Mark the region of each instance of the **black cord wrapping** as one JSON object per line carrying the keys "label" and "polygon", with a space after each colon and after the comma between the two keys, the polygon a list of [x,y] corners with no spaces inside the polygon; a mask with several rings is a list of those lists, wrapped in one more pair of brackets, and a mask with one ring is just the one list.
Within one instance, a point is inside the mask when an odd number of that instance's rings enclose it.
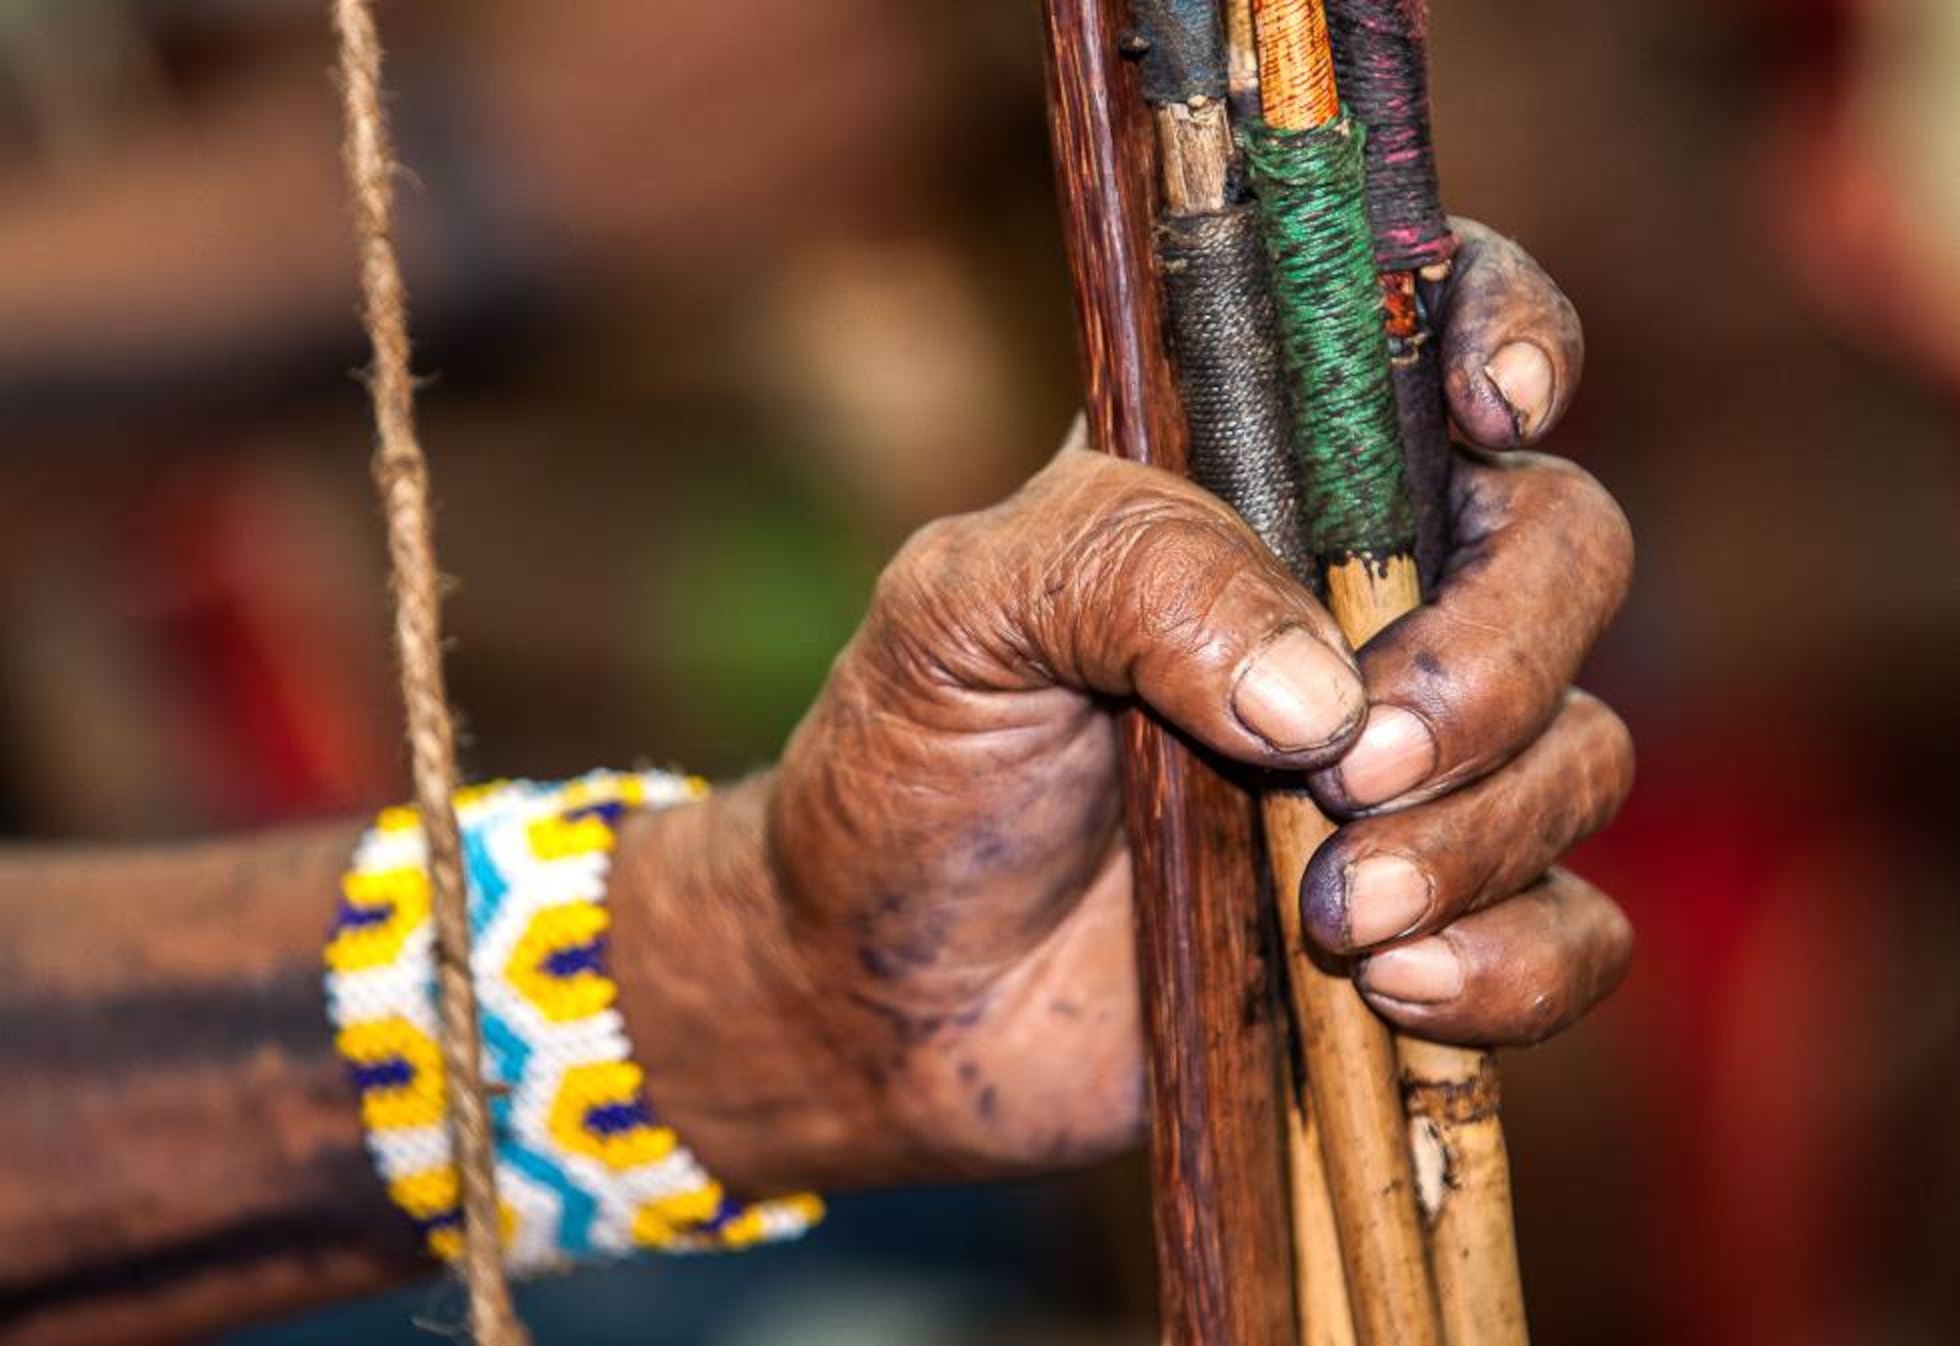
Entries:
{"label": "black cord wrapping", "polygon": [[1189,463],[1192,478],[1233,507],[1301,582],[1319,587],[1318,565],[1308,544],[1273,303],[1267,276],[1267,262],[1255,210],[1242,204],[1221,212],[1162,218],[1158,225],[1157,242],[1189,435]]}
{"label": "black cord wrapping", "polygon": [[1387,271],[1417,270],[1449,260],[1456,243],[1442,206],[1431,137],[1428,77],[1426,0],[1329,0],[1326,11],[1342,102],[1367,129],[1366,162],[1369,207],[1375,234],[1378,268]]}
{"label": "black cord wrapping", "polygon": [[1227,92],[1225,45],[1219,10],[1215,0],[1132,0],[1133,45],[1126,48],[1139,59],[1144,96],[1151,104],[1185,103],[1197,95],[1222,100]]}
{"label": "black cord wrapping", "polygon": [[1438,367],[1440,343],[1428,340],[1401,354],[1392,368],[1404,454],[1404,473],[1415,517],[1415,554],[1425,593],[1438,581],[1451,541],[1449,495],[1454,456]]}
{"label": "black cord wrapping", "polygon": [[[1367,193],[1378,269],[1384,273],[1418,271],[1450,260],[1457,243],[1441,201],[1430,123],[1427,0],[1327,0],[1330,36],[1340,91],[1352,114],[1366,126]],[[1437,581],[1450,541],[1448,494],[1454,456],[1442,391],[1438,341],[1427,339],[1397,346],[1394,379],[1404,450],[1405,474],[1416,517],[1416,557],[1425,588]],[[1433,299],[1425,282],[1417,284],[1423,300]],[[1434,333],[1426,315],[1420,331]]]}

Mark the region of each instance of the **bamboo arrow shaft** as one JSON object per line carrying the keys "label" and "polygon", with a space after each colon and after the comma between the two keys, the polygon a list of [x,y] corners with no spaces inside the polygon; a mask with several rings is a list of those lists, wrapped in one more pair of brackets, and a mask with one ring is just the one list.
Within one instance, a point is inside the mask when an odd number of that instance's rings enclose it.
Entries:
{"label": "bamboo arrow shaft", "polygon": [[[1402,434],[1404,467],[1416,518],[1418,558],[1425,573],[1438,572],[1448,548],[1447,501],[1451,454],[1440,357],[1418,283],[1446,279],[1454,247],[1435,172],[1429,116],[1426,0],[1327,0],[1337,84],[1351,111],[1367,123],[1368,197]],[[1525,1346],[1527,1333],[1495,1062],[1490,1053],[1397,1036],[1402,1084],[1445,1341],[1451,1346]]]}
{"label": "bamboo arrow shaft", "polygon": [[[1251,207],[1230,199],[1235,157],[1228,106],[1213,93],[1179,97],[1174,89],[1154,105],[1165,235],[1159,262],[1167,275],[1179,270],[1194,277],[1169,286],[1170,327],[1177,338],[1181,377],[1190,381],[1211,370],[1218,351],[1198,348],[1221,341],[1219,295],[1201,293],[1206,286],[1251,289],[1264,284],[1263,259],[1256,253],[1224,249],[1211,232],[1215,252],[1201,271],[1189,237],[1174,245],[1183,225],[1215,230],[1233,216],[1245,222],[1244,238],[1251,239]],[[1289,1068],[1286,1102],[1294,1287],[1299,1312],[1298,1339],[1302,1346],[1355,1346],[1353,1319],[1316,1118],[1301,1081]],[[1268,474],[1284,478],[1288,445],[1263,438],[1254,426],[1194,401],[1190,426],[1194,477],[1247,516],[1257,531],[1276,528],[1279,520],[1248,494],[1247,484]],[[1246,328],[1236,335],[1250,346],[1272,347],[1274,332],[1257,330],[1249,309],[1234,310]],[[1297,905],[1287,900],[1282,869],[1275,890],[1276,926],[1297,925]],[[1262,402],[1243,393],[1232,404],[1241,417],[1258,417],[1267,411]],[[1206,37],[1217,44],[1215,67],[1225,68],[1223,31],[1214,25]],[[1280,550],[1308,564],[1303,552],[1282,542]],[[1241,382],[1254,383],[1250,369],[1237,369]],[[1230,459],[1235,471],[1219,471],[1218,459]]]}
{"label": "bamboo arrow shaft", "polygon": [[[1395,1045],[1386,1026],[1361,999],[1345,969],[1318,961],[1301,928],[1296,894],[1307,863],[1334,829],[1303,792],[1275,792],[1264,801],[1264,821],[1277,888],[1292,899],[1283,903],[1291,996],[1340,1239],[1356,1335],[1362,1346],[1430,1346],[1441,1338],[1416,1195]],[[1340,115],[1324,5],[1318,0],[1252,0],[1263,118],[1281,130],[1306,131],[1326,126]],[[1347,557],[1326,570],[1328,604],[1356,648],[1421,601],[1413,555]]]}

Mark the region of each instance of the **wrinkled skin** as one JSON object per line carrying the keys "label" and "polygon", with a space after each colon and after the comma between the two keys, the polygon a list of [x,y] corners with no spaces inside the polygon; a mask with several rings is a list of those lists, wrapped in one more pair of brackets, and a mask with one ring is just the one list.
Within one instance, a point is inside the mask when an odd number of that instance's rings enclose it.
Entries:
{"label": "wrinkled skin", "polygon": [[[655,1113],[737,1194],[1025,1173],[1090,1161],[1136,1142],[1142,1123],[1142,1066],[1128,852],[1119,814],[1117,712],[1137,698],[1219,753],[1298,774],[1344,825],[1313,859],[1298,895],[1312,937],[1357,959],[1362,991],[1392,1021],[1444,1040],[1527,1043],[1568,1025],[1613,987],[1629,957],[1628,926],[1608,898],[1555,866],[1562,851],[1610,818],[1631,782],[1628,736],[1609,710],[1568,684],[1625,591],[1631,557],[1625,522],[1607,495],[1577,468],[1524,451],[1554,424],[1578,382],[1581,337],[1569,305],[1516,247],[1469,224],[1442,345],[1453,412],[1473,442],[1455,477],[1457,548],[1431,601],[1354,654],[1323,610],[1218,502],[1179,479],[1068,448],[1011,500],[925,529],[905,547],[778,766],[688,806],[638,813],[621,826],[609,892],[609,965]],[[319,1005],[319,930],[358,827],[353,823],[157,847],[13,847],[0,854],[0,1074],[16,1087],[0,1095],[0,1341],[200,1341],[251,1318],[380,1289],[427,1269],[362,1151],[361,1112]]]}
{"label": "wrinkled skin", "polygon": [[1632,749],[1621,721],[1570,681],[1624,596],[1632,567],[1628,525],[1609,495],[1577,467],[1529,452],[1568,406],[1580,373],[1583,340],[1571,306],[1521,249],[1466,221],[1463,252],[1441,314],[1449,406],[1472,449],[1459,461],[1452,504],[1459,543],[1429,603],[1354,654],[1329,616],[1224,506],[1184,480],[1068,447],[1017,495],[985,511],[932,523],[907,544],[881,579],[869,614],[786,751],[766,804],[768,852],[822,1036],[926,1152],[925,1171],[1015,1172],[1092,1159],[1135,1141],[1142,1121],[1141,1044],[1131,929],[1131,863],[1120,816],[1117,710],[1138,698],[1195,739],[1241,762],[1304,773],[1322,805],[1348,822],[1314,859],[1300,895],[1311,935],[1332,951],[1357,954],[1361,990],[1391,1022],[1445,1041],[1532,1043],[1573,1023],[1617,984],[1630,957],[1630,928],[1610,899],[1555,864],[1564,851],[1609,820],[1632,783]]}

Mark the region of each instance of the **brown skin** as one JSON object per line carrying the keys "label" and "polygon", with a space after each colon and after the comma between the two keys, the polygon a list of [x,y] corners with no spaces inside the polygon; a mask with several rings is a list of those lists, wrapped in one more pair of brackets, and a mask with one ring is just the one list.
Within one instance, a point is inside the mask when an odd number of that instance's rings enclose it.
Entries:
{"label": "brown skin", "polygon": [[[1392,853],[1417,866],[1430,900],[1409,938],[1439,939],[1463,971],[1460,992],[1427,1005],[1371,996],[1387,1018],[1437,1038],[1530,1042],[1569,1024],[1615,985],[1630,953],[1628,926],[1608,898],[1554,866],[1561,852],[1611,817],[1632,779],[1627,735],[1611,712],[1567,684],[1625,592],[1631,560],[1625,520],[1602,489],[1572,466],[1525,453],[1467,455],[1453,501],[1463,541],[1430,602],[1354,656],[1325,612],[1217,501],[1179,479],[1070,448],[1002,505],[931,525],[905,546],[779,765],[700,804],[633,819],[624,829],[612,890],[614,971],[656,1108],[729,1184],[746,1192],[1029,1173],[1088,1162],[1135,1144],[1144,1122],[1128,854],[1118,814],[1116,708],[1138,697],[1195,738],[1246,764],[1299,772],[1347,824],[1313,861],[1302,896],[1310,927],[1327,947],[1351,952],[1345,879],[1358,859]],[[354,835],[346,828],[142,852],[18,852],[0,870],[0,1200],[0,1342],[112,1341],[194,1337],[249,1318],[383,1286],[420,1266],[360,1155],[356,1104],[331,1054],[316,974],[323,908]],[[1507,410],[1495,423],[1500,440],[1555,421],[1577,379],[1580,335],[1562,296],[1513,246],[1479,233],[1459,266],[1459,329],[1538,344],[1558,372],[1542,406]],[[1285,747],[1274,746],[1271,696],[1257,714],[1247,670],[1281,654],[1315,670]],[[1488,349],[1454,329],[1444,342],[1454,411],[1469,433],[1489,424]],[[1416,749],[1384,767],[1362,734],[1401,714],[1422,728]],[[1355,782],[1387,782],[1389,796],[1357,800]]]}
{"label": "brown skin", "polygon": [[[1440,305],[1444,374],[1450,410],[1460,430],[1474,443],[1490,449],[1521,448],[1542,440],[1569,407],[1583,371],[1584,343],[1578,311],[1518,245],[1479,222],[1458,217],[1451,221],[1460,243],[1453,276]],[[1549,367],[1548,387],[1541,403],[1514,407],[1486,374],[1494,356],[1517,341],[1536,347]]]}
{"label": "brown skin", "polygon": [[259,838],[129,850],[19,848],[0,857],[0,1159],[0,1342],[112,1344],[196,1339],[238,1322],[380,1288],[424,1266],[411,1229],[389,1210],[362,1146],[358,1109],[327,1032],[320,978],[323,919],[359,827],[344,824]]}

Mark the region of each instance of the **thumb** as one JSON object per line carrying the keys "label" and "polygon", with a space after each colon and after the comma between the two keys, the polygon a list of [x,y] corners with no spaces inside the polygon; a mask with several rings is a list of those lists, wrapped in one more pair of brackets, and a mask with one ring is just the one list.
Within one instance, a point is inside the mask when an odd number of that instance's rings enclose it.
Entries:
{"label": "thumb", "polygon": [[1056,685],[1103,696],[1139,698],[1181,730],[1217,752],[1260,766],[1300,769],[1335,759],[1365,719],[1366,697],[1353,657],[1332,618],[1222,502],[1171,474],[1080,450],[1065,450],[1021,492],[995,508],[931,525],[909,543],[885,578],[874,610],[892,639],[966,690],[1029,691]]}

